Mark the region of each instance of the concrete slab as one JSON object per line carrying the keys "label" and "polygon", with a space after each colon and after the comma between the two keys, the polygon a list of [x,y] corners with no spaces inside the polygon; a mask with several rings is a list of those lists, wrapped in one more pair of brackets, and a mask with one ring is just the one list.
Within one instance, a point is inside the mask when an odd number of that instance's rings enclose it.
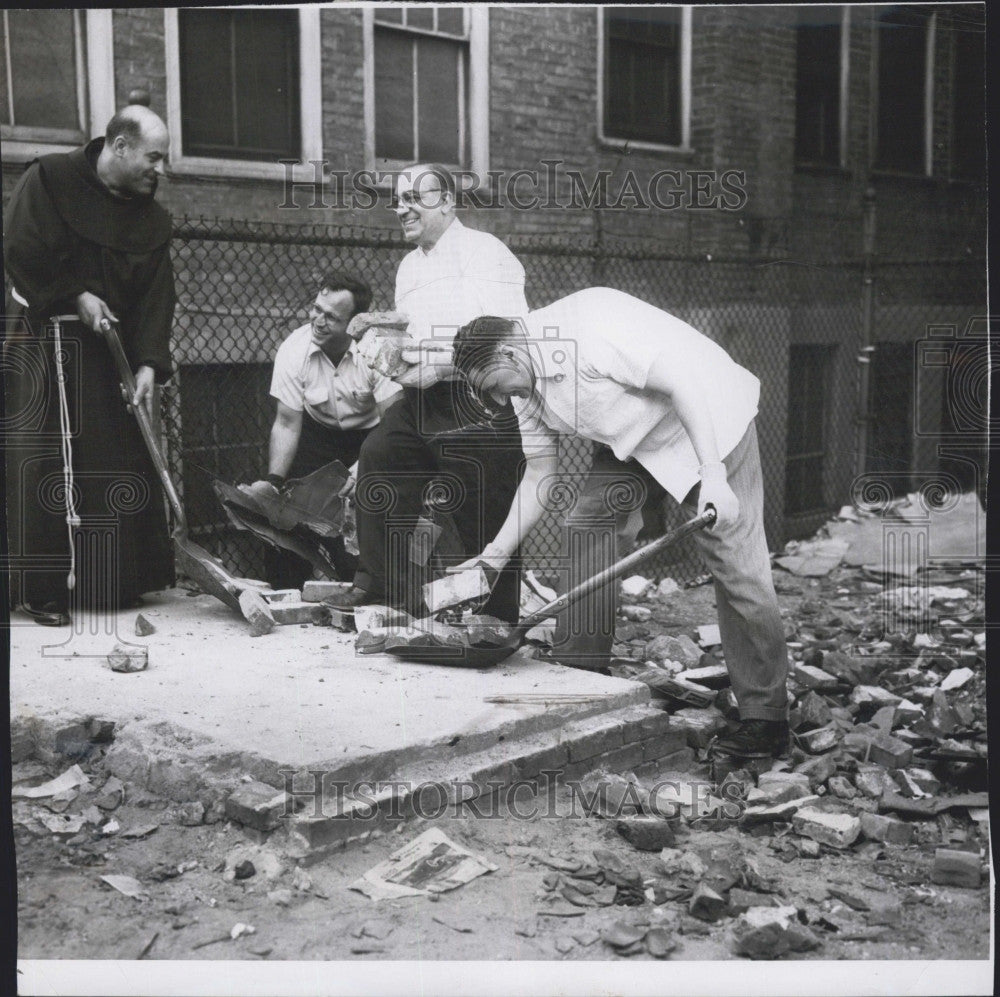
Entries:
{"label": "concrete slab", "polygon": [[[174,766],[176,778],[197,760],[225,771],[235,767],[265,781],[275,780],[278,767],[337,770],[352,769],[373,778],[385,778],[407,761],[454,758],[539,731],[554,730],[571,719],[606,713],[649,700],[646,685],[532,660],[519,653],[492,669],[478,669],[407,663],[385,655],[359,656],[353,650],[354,636],[313,625],[282,626],[267,636],[250,637],[246,623],[216,599],[175,589],[148,595],[141,612],[157,631],[147,638],[134,637],[136,611],[77,616],[71,629],[43,629],[18,612],[11,616],[11,708],[13,725],[35,718],[43,722],[92,717],[114,721],[133,730],[135,742]],[[150,668],[133,674],[112,673],[105,660],[115,643],[147,647]],[[566,706],[486,703],[487,696],[593,695],[588,703]]]}

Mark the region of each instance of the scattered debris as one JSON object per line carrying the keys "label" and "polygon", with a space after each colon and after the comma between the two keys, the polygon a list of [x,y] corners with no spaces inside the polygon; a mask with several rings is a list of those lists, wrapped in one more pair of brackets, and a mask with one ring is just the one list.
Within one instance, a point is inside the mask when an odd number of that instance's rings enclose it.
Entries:
{"label": "scattered debris", "polygon": [[474,933],[472,928],[464,924],[455,922],[454,920],[444,918],[438,915],[433,915],[432,920],[459,933]]}
{"label": "scattered debris", "polygon": [[256,868],[252,862],[248,860],[243,860],[234,867],[234,878],[238,881],[248,879],[252,877],[256,874]]}
{"label": "scattered debris", "polygon": [[936,848],[931,880],[937,884],[973,888],[979,888],[981,881],[981,864],[979,854],[971,852],[945,848]]}
{"label": "scattered debris", "polygon": [[133,877],[127,875],[117,874],[108,874],[100,877],[101,881],[105,882],[114,889],[126,896],[135,899],[142,899],[149,896],[147,892],[139,881]]}
{"label": "scattered debris", "polygon": [[12,798],[21,798],[36,799],[56,796],[69,790],[79,787],[90,788],[89,779],[78,765],[73,765],[59,776],[35,787],[16,786],[12,787],[11,794]]}
{"label": "scattered debris", "polygon": [[360,891],[373,900],[440,893],[462,886],[477,877],[498,868],[495,864],[456,844],[437,828],[430,828],[351,884],[349,888]]}
{"label": "scattered debris", "polygon": [[107,656],[107,662],[112,671],[123,673],[130,673],[142,671],[148,668],[148,648],[141,646],[126,647],[120,644],[115,644],[112,650]]}
{"label": "scattered debris", "polygon": [[144,959],[152,949],[159,937],[159,932],[154,932],[147,943],[143,947],[138,954],[136,958],[139,960]]}
{"label": "scattered debris", "polygon": [[156,627],[141,613],[137,615],[134,628],[135,635],[139,637],[144,637],[152,635],[156,632]]}

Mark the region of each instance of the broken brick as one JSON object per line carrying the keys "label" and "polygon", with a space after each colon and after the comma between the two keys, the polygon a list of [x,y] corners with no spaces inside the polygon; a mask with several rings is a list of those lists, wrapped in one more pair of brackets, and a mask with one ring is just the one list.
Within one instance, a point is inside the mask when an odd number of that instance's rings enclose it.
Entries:
{"label": "broken brick", "polygon": [[829,705],[816,691],[812,689],[799,699],[797,706],[799,717],[799,723],[797,728],[802,727],[809,729],[821,727],[830,723],[832,716]]}
{"label": "broken brick", "polygon": [[692,916],[704,921],[716,921],[727,913],[728,907],[728,901],[705,883],[699,883],[696,888],[689,902],[688,911]]}
{"label": "broken brick", "polygon": [[304,624],[325,624],[329,618],[329,609],[319,603],[302,601],[294,602],[288,601],[286,602],[269,603],[273,621],[279,625]]}
{"label": "broken brick", "polygon": [[738,915],[755,906],[777,906],[776,901],[769,895],[734,887],[728,894],[728,906],[730,915]]}
{"label": "broken brick", "polygon": [[351,583],[325,580],[309,580],[303,583],[301,594],[301,600],[307,602],[321,602],[330,598],[341,597],[352,587]]}
{"label": "broken brick", "polygon": [[884,767],[870,764],[859,765],[854,777],[855,786],[864,796],[875,799],[880,798],[887,789],[887,784],[886,780],[890,778]]}
{"label": "broken brick", "polygon": [[981,881],[981,865],[978,853],[938,847],[935,852],[935,857],[931,881],[937,884],[971,888],[979,888]]}
{"label": "broken brick", "polygon": [[795,663],[792,667],[792,675],[801,685],[809,689],[835,689],[839,683],[837,677],[817,667],[802,663]]}
{"label": "broken brick", "polygon": [[752,959],[773,959],[792,951],[803,951],[817,947],[820,943],[809,929],[797,923],[795,907],[752,907],[740,916],[734,931],[735,951]]}
{"label": "broken brick", "polygon": [[796,767],[794,771],[807,777],[813,791],[818,786],[824,784],[829,778],[837,772],[838,766],[836,755],[824,754],[814,758],[810,758]]}
{"label": "broken brick", "polygon": [[821,754],[832,750],[840,744],[842,737],[842,733],[837,727],[827,726],[802,733],[798,735],[798,740],[803,749],[811,754]]}
{"label": "broken brick", "polygon": [[861,812],[859,817],[862,834],[869,840],[898,845],[906,845],[912,842],[915,829],[913,825],[886,815]]}
{"label": "broken brick", "polygon": [[760,775],[757,786],[748,793],[747,800],[748,804],[771,806],[810,795],[811,788],[808,776],[795,772],[768,772]]}
{"label": "broken brick", "polygon": [[903,698],[879,686],[863,685],[857,685],[850,693],[849,702],[859,707],[862,715],[866,719],[875,713],[878,709],[888,706],[894,706],[900,702]]}
{"label": "broken brick", "polygon": [[793,828],[798,833],[835,848],[842,849],[849,847],[859,836],[861,830],[860,819],[849,814],[825,812],[812,807],[803,807],[795,813],[792,819]]}
{"label": "broken brick", "polygon": [[658,852],[667,847],[673,847],[675,843],[675,834],[671,823],[662,818],[639,816],[626,818],[616,822],[616,831],[637,849],[645,851],[654,851]]}
{"label": "broken brick", "polygon": [[922,768],[911,768],[905,770],[908,776],[919,788],[923,792],[930,795],[934,795],[939,792],[941,785],[940,781],[930,770]]}
{"label": "broken brick", "polygon": [[252,781],[241,785],[225,801],[225,811],[227,818],[260,831],[269,831],[278,826],[282,815],[287,813],[286,804],[286,792],[258,781]]}
{"label": "broken brick", "polygon": [[890,735],[880,734],[872,738],[868,756],[869,760],[884,765],[888,768],[903,768],[909,765],[913,756],[913,748],[902,741]]}
{"label": "broken brick", "polygon": [[251,636],[258,637],[272,632],[276,624],[271,609],[260,594],[255,589],[247,588],[239,596],[239,605],[242,614],[249,624]]}
{"label": "broken brick", "polygon": [[156,632],[156,627],[141,613],[137,615],[134,627],[135,636],[143,637],[150,636]]}
{"label": "broken brick", "polygon": [[827,785],[829,790],[833,796],[842,799],[852,799],[857,796],[858,791],[845,776],[835,776],[828,778]]}

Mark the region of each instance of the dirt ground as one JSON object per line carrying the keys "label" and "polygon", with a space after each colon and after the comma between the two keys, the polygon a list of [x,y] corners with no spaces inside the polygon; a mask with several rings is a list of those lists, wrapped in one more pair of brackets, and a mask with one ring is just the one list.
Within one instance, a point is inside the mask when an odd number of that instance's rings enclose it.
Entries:
{"label": "dirt ground", "polygon": [[[984,959],[990,952],[990,890],[987,878],[979,889],[934,885],[930,879],[935,847],[988,848],[988,830],[961,808],[918,823],[915,841],[906,847],[861,841],[842,852],[823,845],[817,858],[798,854],[789,825],[770,825],[754,834],[721,820],[713,829],[681,825],[672,858],[637,850],[616,832],[615,821],[581,814],[568,789],[533,801],[547,815],[519,820],[501,800],[495,815],[449,812],[431,821],[412,817],[387,834],[301,870],[282,849],[280,832],[263,844],[252,842],[241,828],[224,820],[187,826],[185,808],[126,785],[124,802],[102,815],[117,820],[118,829],[104,836],[91,826],[72,838],[45,830],[31,816],[49,811],[44,801],[18,801],[14,807],[18,885],[18,956],[26,959],[313,960],[371,959],[577,960],[652,959],[644,948],[624,955],[601,937],[614,923],[666,928],[676,945],[669,959],[734,960],[732,916],[710,923],[689,916],[687,898],[697,882],[697,861],[725,855],[753,888],[793,907],[820,944],[783,958],[809,960]],[[432,824],[498,868],[439,898],[420,897],[375,902],[348,887],[355,879]],[[647,896],[642,904],[579,907],[563,902],[558,892],[572,879],[551,866],[594,863],[594,849],[606,849],[641,873]],[[815,582],[776,571],[783,611],[793,624],[807,616],[859,616],[865,604],[859,572],[840,569]],[[714,620],[712,587],[704,585],[655,602],[649,624],[621,623],[618,637],[637,646],[653,634],[686,632]],[[80,763],[96,787],[92,795],[74,800],[65,812],[73,814],[100,795],[104,776],[99,750]],[[35,784],[64,770],[31,761],[14,767],[14,780]],[[136,877],[147,895],[130,899],[100,880],[109,873]],[[247,879],[234,880],[227,870],[248,857],[257,871]],[[253,932],[230,938],[236,924],[252,925]],[[522,812],[532,809],[532,800],[522,794],[515,802]],[[687,778],[708,778],[703,764]],[[126,836],[155,826],[144,838]]]}

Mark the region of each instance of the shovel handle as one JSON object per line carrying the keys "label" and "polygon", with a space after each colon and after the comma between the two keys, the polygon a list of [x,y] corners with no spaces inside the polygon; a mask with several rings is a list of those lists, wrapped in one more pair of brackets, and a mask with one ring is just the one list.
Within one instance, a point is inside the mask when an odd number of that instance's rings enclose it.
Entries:
{"label": "shovel handle", "polygon": [[709,506],[704,513],[689,520],[655,540],[633,552],[550,602],[521,621],[518,626],[519,631],[524,632],[583,597],[590,594],[681,539],[713,524],[717,517],[714,507]]}
{"label": "shovel handle", "polygon": [[126,396],[126,400],[137,421],[139,429],[173,511],[177,530],[186,535],[187,527],[183,506],[170,475],[166,462],[144,406],[131,404],[136,392],[136,381],[129,362],[124,351],[118,331],[115,325],[105,318],[100,323],[101,332],[105,339],[118,369],[120,380]]}

